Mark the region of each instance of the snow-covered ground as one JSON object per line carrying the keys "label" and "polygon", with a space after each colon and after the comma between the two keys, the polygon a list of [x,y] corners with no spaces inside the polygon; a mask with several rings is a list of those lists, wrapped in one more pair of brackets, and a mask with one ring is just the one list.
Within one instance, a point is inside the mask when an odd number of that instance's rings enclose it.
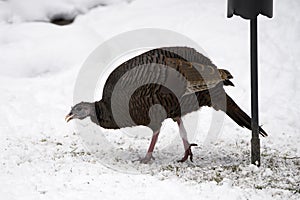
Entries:
{"label": "snow-covered ground", "polygon": [[[270,19],[263,17],[259,17],[259,52],[260,122],[268,133],[269,137],[261,139],[262,153],[262,166],[258,168],[250,164],[250,131],[238,127],[228,116],[224,122],[221,134],[213,145],[203,145],[203,137],[199,136],[193,141],[200,144],[194,151],[194,163],[177,163],[176,160],[182,156],[183,150],[179,141],[162,150],[160,142],[154,153],[156,160],[150,164],[146,165],[136,162],[120,160],[113,153],[102,156],[112,158],[103,164],[104,159],[85,148],[80,135],[72,125],[65,123],[64,118],[72,104],[74,86],[78,72],[90,53],[104,41],[119,33],[141,28],[158,28],[172,30],[185,35],[197,42],[207,53],[217,66],[228,69],[234,76],[235,87],[225,89],[245,111],[250,112],[249,22],[237,17],[226,19],[226,2],[215,0],[206,1],[154,0],[150,1],[144,0],[127,1],[117,0],[57,0],[49,1],[27,0],[1,0],[0,5],[0,94],[0,199],[7,199],[200,199],[300,199],[300,120],[300,83],[298,77],[300,70],[300,21],[299,16],[300,2],[296,0],[274,2],[274,18]],[[125,136],[112,132],[116,138],[116,144],[127,144],[129,154],[142,156],[146,151],[150,138],[138,138],[128,143]],[[67,26],[57,26],[48,22],[55,15],[76,16],[74,23]],[[199,114],[201,118],[200,126],[205,131],[208,119],[206,115],[212,112],[210,108],[204,108]],[[178,131],[174,125],[174,132]]]}

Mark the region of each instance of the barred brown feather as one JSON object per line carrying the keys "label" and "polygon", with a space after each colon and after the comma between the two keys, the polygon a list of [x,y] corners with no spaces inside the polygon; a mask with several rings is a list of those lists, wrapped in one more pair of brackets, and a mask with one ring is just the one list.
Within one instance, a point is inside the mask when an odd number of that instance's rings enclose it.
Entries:
{"label": "barred brown feather", "polygon": [[[150,50],[125,62],[115,69],[109,76],[104,87],[102,100],[95,103],[98,108],[98,120],[100,125],[105,128],[118,128],[139,125],[150,126],[154,131],[159,129],[163,120],[166,118],[176,119],[186,114],[197,110],[203,106],[210,106],[217,110],[222,110],[239,125],[246,128],[251,129],[251,118],[244,112],[239,107],[226,93],[223,88],[223,85],[234,85],[229,79],[233,78],[231,74],[226,70],[217,68],[207,57],[192,48],[186,47],[167,47]],[[164,108],[164,113],[157,109],[151,118],[150,109],[157,104]],[[267,136],[266,132],[260,127],[260,135]],[[174,90],[169,89],[166,85],[176,86]],[[197,96],[197,103],[193,102],[193,96]],[[113,116],[113,112],[117,112],[118,119]],[[127,108],[129,109],[130,119],[126,113]],[[129,105],[122,105],[123,102],[129,102]],[[212,97],[216,100],[212,103]],[[112,110],[116,107],[116,110]]]}

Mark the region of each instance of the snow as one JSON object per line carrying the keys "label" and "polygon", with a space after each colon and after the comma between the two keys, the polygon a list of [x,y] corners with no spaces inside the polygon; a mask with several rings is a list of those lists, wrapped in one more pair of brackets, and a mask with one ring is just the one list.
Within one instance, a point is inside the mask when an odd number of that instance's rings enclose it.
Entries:
{"label": "snow", "polygon": [[43,0],[42,2],[39,0],[24,0],[21,2],[17,0],[2,0],[0,3],[1,7],[0,12],[1,19],[0,20],[9,23],[15,23],[27,21],[48,21],[54,17],[62,15],[64,16],[73,17],[79,14],[84,14],[94,7],[101,6],[105,6],[114,4],[122,2],[122,0],[91,0],[87,1],[83,0],[67,0],[63,1],[59,0],[53,0],[49,1]]}
{"label": "snow", "polygon": [[[299,121],[300,84],[298,78],[300,70],[300,24],[299,15],[300,3],[296,0],[274,2],[274,18],[259,17],[259,84],[260,122],[269,134],[268,138],[261,138],[262,164],[260,168],[250,164],[250,142],[251,132],[238,126],[226,116],[222,128],[221,133],[213,144],[207,144],[205,140],[211,116],[217,112],[205,107],[196,115],[200,117],[199,132],[191,142],[199,144],[194,150],[194,163],[177,163],[183,152],[175,123],[167,121],[154,153],[156,159],[148,165],[132,162],[146,152],[150,138],[146,133],[136,137],[124,134],[120,131],[105,131],[105,135],[115,149],[110,152],[104,147],[97,152],[90,148],[86,148],[82,134],[72,123],[66,124],[64,118],[73,103],[73,92],[78,72],[89,55],[103,42],[120,33],[141,28],[158,28],[171,30],[187,36],[198,43],[218,67],[227,69],[233,74],[235,87],[225,89],[229,94],[246,112],[250,114],[249,22],[237,17],[226,19],[226,2],[214,0],[209,1],[147,0],[124,1],[118,0],[56,0],[48,1],[26,0],[1,0],[0,5],[0,130],[0,189],[1,199],[97,199],[187,199],[300,199],[300,150]],[[76,17],[74,23],[67,26],[57,26],[48,22],[56,15],[68,17]],[[192,121],[196,114],[185,117],[185,121]],[[144,129],[137,127],[133,131],[145,133]],[[90,120],[84,120],[82,124],[88,124]],[[174,134],[170,143],[170,132]]]}

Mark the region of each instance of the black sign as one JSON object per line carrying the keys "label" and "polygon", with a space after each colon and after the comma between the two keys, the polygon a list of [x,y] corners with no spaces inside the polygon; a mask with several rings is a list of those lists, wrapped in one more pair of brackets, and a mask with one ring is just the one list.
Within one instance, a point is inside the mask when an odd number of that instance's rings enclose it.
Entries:
{"label": "black sign", "polygon": [[253,19],[259,15],[260,14],[264,15],[271,18],[273,15],[273,0],[228,0],[228,10],[227,17],[232,17],[234,14],[242,17],[246,19]]}

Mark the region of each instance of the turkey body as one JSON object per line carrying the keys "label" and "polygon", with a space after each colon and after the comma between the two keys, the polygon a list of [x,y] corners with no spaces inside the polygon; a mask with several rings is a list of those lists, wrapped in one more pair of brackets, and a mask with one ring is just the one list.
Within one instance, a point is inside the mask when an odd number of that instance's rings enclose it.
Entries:
{"label": "turkey body", "polygon": [[[152,154],[159,132],[162,122],[167,118],[171,118],[178,123],[185,150],[185,156],[179,161],[185,161],[189,156],[192,161],[192,153],[190,147],[194,145],[189,143],[187,139],[186,132],[181,121],[181,117],[187,114],[198,110],[205,105],[224,112],[239,125],[246,128],[251,129],[251,119],[226,93],[223,86],[234,85],[231,81],[232,76],[226,69],[219,69],[212,63],[210,59],[193,49],[188,47],[166,47],[151,50],[146,52],[131,59],[118,66],[109,76],[104,86],[102,100],[95,102],[96,119],[91,117],[91,120],[104,128],[112,129],[116,129],[141,125],[147,126],[153,130],[153,137],[148,152],[142,162],[147,162],[152,158]],[[267,136],[266,132],[260,127],[260,135]]]}
{"label": "turkey body", "polygon": [[[104,86],[102,100],[96,102],[96,107],[99,125],[105,128],[112,129],[141,125],[150,127],[153,131],[157,131],[160,127],[162,122],[167,118],[177,119],[204,106],[212,107],[216,110],[222,110],[239,125],[246,128],[251,129],[251,120],[249,116],[239,108],[236,104],[226,93],[223,87],[225,85],[233,85],[229,79],[234,78],[227,70],[219,69],[206,57],[192,48],[186,47],[166,47],[148,51],[125,62],[116,68],[109,76]],[[261,134],[265,135],[265,133],[261,128]]]}

